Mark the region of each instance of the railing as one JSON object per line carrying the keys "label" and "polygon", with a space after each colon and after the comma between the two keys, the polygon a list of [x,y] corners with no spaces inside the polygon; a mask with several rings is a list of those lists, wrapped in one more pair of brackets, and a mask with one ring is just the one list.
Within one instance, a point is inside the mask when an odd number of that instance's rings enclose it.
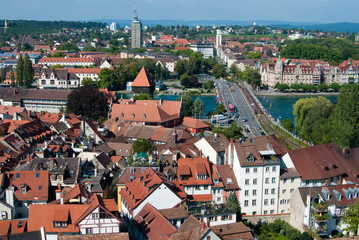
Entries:
{"label": "railing", "polygon": [[284,131],[291,135],[292,137],[301,141],[305,143],[310,146],[313,146],[313,144],[301,138],[284,128],[280,122],[281,121],[276,121],[273,116],[269,113],[258,99],[256,95],[253,92],[251,87],[248,83],[244,82],[243,83],[250,94],[256,103],[257,105],[266,116],[274,125],[279,127]]}
{"label": "railing", "polygon": [[341,210],[342,209],[339,209],[335,210],[333,214],[332,213],[333,218],[340,218],[345,216],[345,211]]}

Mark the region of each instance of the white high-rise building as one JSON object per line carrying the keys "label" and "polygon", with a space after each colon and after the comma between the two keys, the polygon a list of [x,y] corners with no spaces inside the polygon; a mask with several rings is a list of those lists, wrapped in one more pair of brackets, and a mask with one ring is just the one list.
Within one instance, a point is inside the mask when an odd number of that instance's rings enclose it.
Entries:
{"label": "white high-rise building", "polygon": [[110,31],[114,32],[118,30],[117,25],[117,23],[116,22],[112,22],[110,25]]}

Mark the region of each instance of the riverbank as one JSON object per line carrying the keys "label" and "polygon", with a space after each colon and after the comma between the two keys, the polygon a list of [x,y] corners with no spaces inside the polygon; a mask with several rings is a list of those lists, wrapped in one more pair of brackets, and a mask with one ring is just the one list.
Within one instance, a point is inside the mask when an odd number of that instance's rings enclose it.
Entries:
{"label": "riverbank", "polygon": [[339,94],[339,92],[283,92],[268,90],[262,90],[260,91],[254,91],[254,94],[257,96],[270,96],[287,97],[291,97],[310,96],[338,96]]}

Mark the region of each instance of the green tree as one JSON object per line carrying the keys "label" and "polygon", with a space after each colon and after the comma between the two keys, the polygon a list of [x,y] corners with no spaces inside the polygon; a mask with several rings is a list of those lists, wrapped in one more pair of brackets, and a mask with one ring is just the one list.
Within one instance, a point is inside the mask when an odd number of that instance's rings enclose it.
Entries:
{"label": "green tree", "polygon": [[11,86],[15,86],[15,80],[13,68],[11,68],[10,75],[11,82]]}
{"label": "green tree", "polygon": [[331,83],[333,84],[329,85],[329,89],[331,89],[336,92],[340,90],[341,86],[337,83]]}
{"label": "green tree", "polygon": [[280,91],[282,92],[286,90],[289,90],[291,88],[286,84],[278,84],[276,88]]}
{"label": "green tree", "polygon": [[92,78],[86,77],[84,77],[81,82],[81,86],[87,86],[98,87],[98,86],[97,82],[93,81]]}
{"label": "green tree", "polygon": [[236,64],[234,63],[230,66],[230,70],[229,68],[230,73],[234,75],[235,77],[237,74],[237,73],[239,70]]}
{"label": "green tree", "polygon": [[225,65],[220,64],[216,64],[213,68],[212,73],[213,74],[215,78],[219,78],[221,77],[223,78],[228,76],[228,74],[224,66]]}
{"label": "green tree", "polygon": [[307,116],[310,109],[316,105],[321,104],[323,104],[329,107],[331,106],[331,102],[327,99],[324,97],[319,96],[321,97],[303,98],[299,99],[293,106],[293,115],[296,116],[295,119],[295,126],[298,132],[300,133],[302,129],[304,120],[305,120]]}
{"label": "green tree", "polygon": [[358,231],[359,221],[359,200],[355,200],[357,201],[353,204],[349,206],[345,213],[346,213],[344,220],[344,222],[348,224],[348,226],[346,230],[355,232],[354,233],[354,235],[356,235],[358,234],[357,229]]}
{"label": "green tree", "polygon": [[20,53],[20,56],[19,56],[16,68],[16,73],[17,77],[16,77],[18,85],[21,87],[24,85],[23,79],[24,65],[24,61],[22,56]]}
{"label": "green tree", "polygon": [[136,100],[153,100],[153,98],[149,95],[151,94],[145,93],[142,93],[134,95],[133,99]]}
{"label": "green tree", "polygon": [[359,85],[354,85],[349,88],[345,86],[341,88],[340,93],[338,97],[338,103],[336,104],[330,117],[331,141],[336,142],[340,147],[344,147],[351,148],[356,146],[359,141]]}
{"label": "green tree", "polygon": [[213,89],[214,87],[214,81],[210,80],[211,81],[208,81],[202,84],[203,88],[209,90]]}
{"label": "green tree", "polygon": [[195,118],[199,118],[203,115],[204,111],[204,103],[199,97],[194,101],[193,106],[193,114]]}
{"label": "green tree", "polygon": [[155,149],[154,148],[152,144],[148,139],[140,138],[136,140],[135,140],[132,146],[132,149],[133,153],[150,152],[151,152]]}
{"label": "green tree", "polygon": [[223,104],[219,104],[215,109],[214,114],[216,115],[221,114],[227,111],[226,110],[226,109],[224,105]]}
{"label": "green tree", "polygon": [[182,105],[184,109],[185,115],[186,116],[191,117],[193,112],[193,102],[192,97],[191,97],[187,95],[183,95],[185,96],[181,96],[176,99],[176,101],[182,101]]}
{"label": "green tree", "polygon": [[241,207],[237,197],[234,190],[233,190],[227,199],[225,204],[226,208],[232,210],[236,210],[237,219],[236,220],[237,222],[241,221]]}
{"label": "green tree", "polygon": [[249,52],[246,57],[249,59],[257,59],[261,58],[261,54],[258,52]]}
{"label": "green tree", "polygon": [[232,122],[228,128],[225,128],[223,133],[228,139],[232,138],[234,139],[238,139],[242,137],[243,135],[242,133],[243,129],[238,125],[234,122]]}
{"label": "green tree", "polygon": [[300,236],[299,240],[313,240],[313,237],[307,232],[303,232]]}
{"label": "green tree", "polygon": [[74,113],[82,116],[91,117],[95,119],[99,119],[100,117],[107,116],[108,110],[107,99],[105,95],[96,88],[91,86],[85,86],[78,88],[74,89],[68,96],[68,100],[66,106],[69,113]]}
{"label": "green tree", "polygon": [[63,66],[59,64],[56,64],[52,66],[51,69],[56,70],[54,69],[61,68],[65,68]]}
{"label": "green tree", "polygon": [[290,120],[292,119],[287,118],[283,120],[281,120],[281,124],[282,124],[284,128],[291,132],[294,130],[294,125],[292,121]]}
{"label": "green tree", "polygon": [[24,60],[23,74],[23,78],[24,86],[29,89],[34,81],[34,70],[32,66],[32,63],[28,55],[26,54],[25,53]]}

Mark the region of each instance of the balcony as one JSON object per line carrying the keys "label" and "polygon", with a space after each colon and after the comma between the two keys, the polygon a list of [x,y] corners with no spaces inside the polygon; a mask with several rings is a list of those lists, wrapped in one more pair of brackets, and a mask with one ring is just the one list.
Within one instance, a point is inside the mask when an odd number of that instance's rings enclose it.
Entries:
{"label": "balcony", "polygon": [[328,212],[328,204],[324,203],[320,202],[322,203],[317,203],[313,202],[312,205],[313,210],[317,213],[323,213]]}
{"label": "balcony", "polygon": [[318,224],[319,223],[327,222],[329,218],[329,214],[319,214],[315,215],[315,220]]}
{"label": "balcony", "polygon": [[341,218],[345,217],[345,211],[341,209],[336,209],[332,215],[333,218]]}

